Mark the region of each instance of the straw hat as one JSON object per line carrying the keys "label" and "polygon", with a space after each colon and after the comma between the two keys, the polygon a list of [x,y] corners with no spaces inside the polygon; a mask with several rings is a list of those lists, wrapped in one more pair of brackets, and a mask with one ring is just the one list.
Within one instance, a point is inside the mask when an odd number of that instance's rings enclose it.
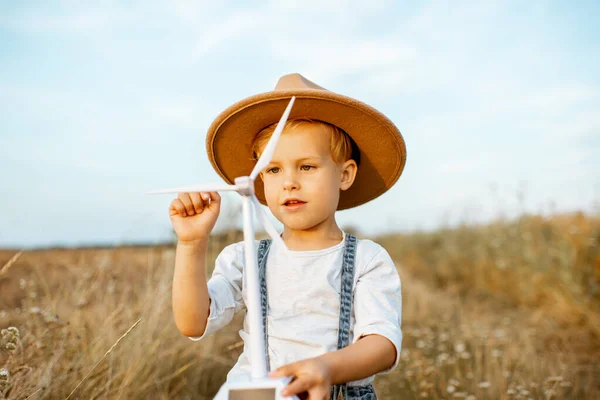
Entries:
{"label": "straw hat", "polygon": [[[235,103],[219,114],[208,129],[206,144],[209,160],[219,175],[231,185],[236,177],[249,175],[255,163],[251,153],[253,139],[262,129],[274,123],[278,122],[291,97],[296,95],[296,100],[288,119],[307,118],[324,121],[342,129],[354,140],[360,152],[360,161],[356,178],[350,189],[341,192],[338,210],[355,207],[376,198],[388,190],[399,178],[404,168],[406,160],[406,150],[404,141],[398,128],[384,115],[370,106],[352,98],[329,91],[298,74],[289,74],[280,78],[274,90],[251,96]],[[256,179],[255,184],[256,196],[261,203],[266,205],[262,179]]]}

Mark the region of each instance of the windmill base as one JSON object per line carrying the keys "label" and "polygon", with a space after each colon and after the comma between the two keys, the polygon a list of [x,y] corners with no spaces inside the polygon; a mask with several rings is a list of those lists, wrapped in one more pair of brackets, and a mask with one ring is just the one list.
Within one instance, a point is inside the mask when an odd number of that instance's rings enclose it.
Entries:
{"label": "windmill base", "polygon": [[282,389],[290,382],[290,378],[275,379],[266,378],[262,379],[255,379],[247,381],[237,382],[229,382],[224,384],[214,398],[214,400],[298,400],[297,396],[285,397],[281,396]]}

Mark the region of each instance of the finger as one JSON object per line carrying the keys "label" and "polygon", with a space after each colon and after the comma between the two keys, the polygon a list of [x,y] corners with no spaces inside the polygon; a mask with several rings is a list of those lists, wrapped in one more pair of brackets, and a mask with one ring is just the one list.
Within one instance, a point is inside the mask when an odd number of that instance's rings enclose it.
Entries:
{"label": "finger", "polygon": [[311,385],[310,384],[308,380],[300,378],[293,381],[289,384],[283,389],[282,394],[284,396],[289,396],[301,393],[308,390]]}
{"label": "finger", "polygon": [[171,216],[179,214],[181,216],[186,217],[187,215],[185,208],[182,202],[178,199],[174,199],[171,203],[169,210]]}
{"label": "finger", "polygon": [[194,192],[189,194],[195,211],[197,214],[202,213],[202,212],[204,208],[204,201],[202,200],[201,193],[198,192]]}
{"label": "finger", "polygon": [[178,199],[182,202],[188,215],[194,215],[195,213],[194,207],[191,199],[189,193],[179,193],[178,195]]}
{"label": "finger", "polygon": [[269,376],[274,378],[291,376],[294,375],[294,371],[293,364],[289,364],[282,366],[273,371],[269,372]]}

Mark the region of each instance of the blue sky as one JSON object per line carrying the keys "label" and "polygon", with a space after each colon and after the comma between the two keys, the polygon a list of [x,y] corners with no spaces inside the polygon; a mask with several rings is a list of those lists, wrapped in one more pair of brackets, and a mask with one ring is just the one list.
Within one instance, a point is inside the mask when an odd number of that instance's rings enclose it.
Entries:
{"label": "blue sky", "polygon": [[[167,210],[171,197],[143,195],[151,189],[218,180],[205,155],[205,130],[220,111],[243,97],[272,89],[280,75],[298,71],[327,89],[360,99],[388,115],[399,127],[407,142],[408,160],[403,176],[389,192],[370,203],[338,214],[341,226],[356,225],[365,233],[433,229],[444,224],[482,221],[523,211],[548,213],[554,210],[597,210],[600,197],[600,6],[594,1],[572,3],[540,1],[420,2],[404,7],[393,1],[317,1],[225,2],[189,1],[98,1],[85,4],[76,1],[0,2],[0,248],[157,241],[171,236]],[[228,226],[239,203],[235,195],[226,194],[219,230]]]}

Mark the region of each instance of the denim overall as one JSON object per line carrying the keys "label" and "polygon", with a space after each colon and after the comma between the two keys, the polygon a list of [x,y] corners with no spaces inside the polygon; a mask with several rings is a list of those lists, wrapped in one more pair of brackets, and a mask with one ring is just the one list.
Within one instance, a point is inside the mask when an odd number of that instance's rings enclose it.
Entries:
{"label": "denim overall", "polygon": [[[341,349],[349,345],[349,338],[353,290],[354,268],[357,244],[357,239],[354,235],[346,234],[341,275],[341,282],[340,305],[339,328],[337,350]],[[267,256],[272,240],[266,239],[260,241],[258,252],[258,263],[261,294],[261,303],[264,331],[267,366],[269,368],[267,320],[268,306],[268,300],[266,280],[266,272]],[[349,386],[345,383],[332,386],[330,400],[337,400],[339,395],[344,400],[376,400],[377,398],[374,388],[371,384],[364,386]]]}

